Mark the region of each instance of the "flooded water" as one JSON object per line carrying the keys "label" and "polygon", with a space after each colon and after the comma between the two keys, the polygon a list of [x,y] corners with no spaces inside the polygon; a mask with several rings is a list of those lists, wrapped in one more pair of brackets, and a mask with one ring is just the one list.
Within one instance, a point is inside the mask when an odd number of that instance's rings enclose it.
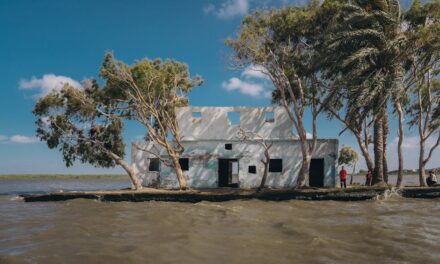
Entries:
{"label": "flooded water", "polygon": [[63,202],[25,203],[16,198],[16,194],[24,190],[37,192],[61,189],[123,188],[128,186],[128,182],[123,180],[83,180],[57,181],[46,180],[42,181],[0,181],[0,263],[440,263],[440,200],[424,200],[406,199],[393,195],[385,199],[361,202],[302,201],[269,202],[254,200],[217,203],[205,202],[194,204],[166,202],[144,202],[140,203],[118,202],[100,202],[92,200],[75,200]]}

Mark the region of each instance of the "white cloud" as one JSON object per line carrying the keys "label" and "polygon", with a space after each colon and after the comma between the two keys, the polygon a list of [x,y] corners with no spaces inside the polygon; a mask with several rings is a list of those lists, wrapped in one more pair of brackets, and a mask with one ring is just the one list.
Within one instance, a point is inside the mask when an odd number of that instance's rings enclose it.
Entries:
{"label": "white cloud", "polygon": [[38,138],[21,135],[14,135],[10,137],[4,136],[5,135],[0,135],[0,143],[8,143],[23,144],[27,144],[36,143],[40,142]]}
{"label": "white cloud", "polygon": [[265,68],[260,66],[250,65],[241,72],[242,79],[234,77],[222,83],[222,87],[228,91],[232,91],[236,90],[243,94],[248,95],[254,97],[261,97],[270,98],[272,93],[272,84],[270,80],[265,73]]}
{"label": "white cloud", "polygon": [[34,137],[32,137],[21,135],[13,135],[15,136],[11,136],[9,140],[10,142],[15,143],[24,144],[35,143],[39,142],[38,138]]}
{"label": "white cloud", "polygon": [[77,81],[76,81],[69,77],[58,75],[50,74],[46,74],[41,78],[32,77],[30,80],[21,79],[19,85],[19,89],[26,90],[36,90],[37,92],[36,97],[44,96],[48,94],[53,90],[59,91],[66,83],[76,88],[81,89],[81,84]]}
{"label": "white cloud", "polygon": [[254,83],[240,80],[239,78],[234,77],[229,79],[230,80],[222,82],[222,87],[228,91],[232,91],[236,90],[243,94],[248,95],[255,97],[263,96],[265,97],[270,96],[270,92],[266,90],[263,84]]}
{"label": "white cloud", "polygon": [[247,67],[246,67],[240,75],[246,78],[252,78],[265,79],[269,79],[267,75],[265,73],[266,71],[264,67],[256,65],[251,65]]}
{"label": "white cloud", "polygon": [[213,14],[222,19],[226,19],[247,14],[249,10],[249,0],[227,0],[224,2],[218,7],[212,4],[210,4],[204,7],[204,10],[205,14]]}
{"label": "white cloud", "polygon": [[306,138],[308,139],[312,139],[313,137],[313,135],[311,133],[307,132],[306,133]]}

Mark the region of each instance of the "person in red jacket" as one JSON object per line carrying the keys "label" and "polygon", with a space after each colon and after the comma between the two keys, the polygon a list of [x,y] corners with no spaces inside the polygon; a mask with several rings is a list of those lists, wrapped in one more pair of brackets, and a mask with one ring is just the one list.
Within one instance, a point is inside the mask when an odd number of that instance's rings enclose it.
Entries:
{"label": "person in red jacket", "polygon": [[342,168],[340,172],[340,180],[341,188],[346,188],[346,185],[347,173],[343,165]]}

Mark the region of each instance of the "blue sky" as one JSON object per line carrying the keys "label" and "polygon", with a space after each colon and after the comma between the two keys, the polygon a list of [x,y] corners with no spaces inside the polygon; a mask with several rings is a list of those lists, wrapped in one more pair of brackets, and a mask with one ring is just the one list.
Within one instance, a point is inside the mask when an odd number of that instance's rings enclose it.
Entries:
{"label": "blue sky", "polygon": [[[192,74],[199,74],[205,79],[205,85],[194,90],[190,97],[190,104],[198,106],[265,106],[271,104],[267,96],[272,86],[255,72],[248,69],[240,71],[231,70],[228,61],[231,52],[224,44],[224,39],[235,34],[242,18],[253,9],[300,3],[304,1],[270,0],[261,1],[246,0],[198,1],[194,0],[178,1],[139,1],[90,0],[66,1],[26,1],[18,0],[12,1],[0,0],[0,108],[0,173],[80,173],[121,172],[119,169],[97,169],[87,165],[77,164],[70,168],[65,168],[60,153],[56,150],[49,150],[45,144],[34,139],[35,119],[31,112],[37,96],[47,91],[49,87],[66,80],[80,84],[83,79],[96,76],[105,52],[112,51],[118,59],[128,63],[144,58],[172,58],[188,63]],[[341,124],[321,117],[318,124],[319,136],[323,138],[339,138],[340,145],[347,144],[357,148],[354,138],[346,132],[340,137]],[[415,168],[417,164],[416,130],[408,132],[405,146],[408,168]],[[124,135],[127,143],[142,136],[144,129],[134,123],[129,123]],[[395,169],[395,120],[391,120],[390,141],[390,168]],[[429,166],[440,166],[440,154],[437,150]]]}

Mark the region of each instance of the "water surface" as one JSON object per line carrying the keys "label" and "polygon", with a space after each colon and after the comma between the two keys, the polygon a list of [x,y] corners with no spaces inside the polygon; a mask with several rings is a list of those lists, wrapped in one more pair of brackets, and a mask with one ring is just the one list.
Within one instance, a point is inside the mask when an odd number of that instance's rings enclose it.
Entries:
{"label": "water surface", "polygon": [[0,181],[0,198],[0,263],[440,263],[440,200],[426,200],[404,199],[392,194],[390,198],[363,202],[297,201],[273,202],[253,200],[216,203],[204,202],[194,204],[167,202],[100,202],[92,200],[74,200],[62,202],[25,203],[18,199],[15,194],[23,190],[37,192],[62,188],[76,190],[99,188],[123,188],[128,186],[129,182],[121,180],[81,180],[32,182],[28,185],[17,187],[17,181]]}

